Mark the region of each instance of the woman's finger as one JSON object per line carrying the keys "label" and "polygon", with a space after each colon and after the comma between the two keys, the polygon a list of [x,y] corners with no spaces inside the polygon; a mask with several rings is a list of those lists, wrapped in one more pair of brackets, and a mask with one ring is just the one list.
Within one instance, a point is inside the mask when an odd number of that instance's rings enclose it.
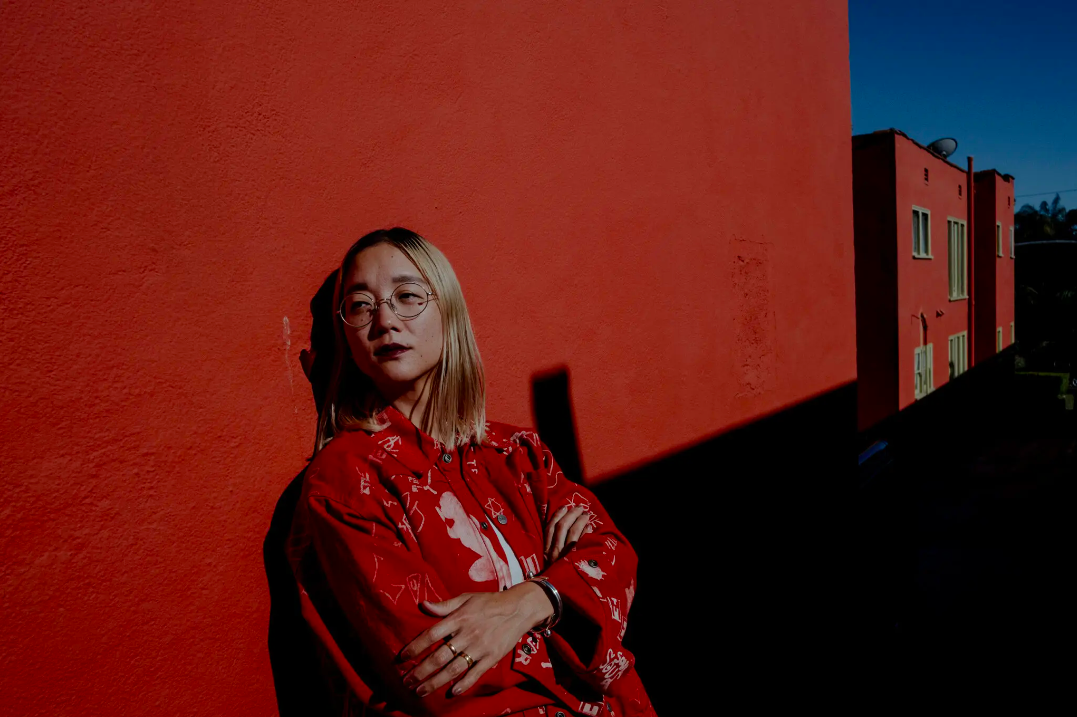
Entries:
{"label": "woman's finger", "polygon": [[550,550],[553,543],[554,535],[558,523],[568,510],[570,506],[564,506],[554,513],[547,525],[546,531],[544,552],[549,553]]}
{"label": "woman's finger", "polygon": [[[448,663],[445,667],[421,684],[417,690],[418,696],[423,697],[443,687],[451,681],[461,677],[464,673],[468,671],[468,663],[463,657],[457,656]],[[475,660],[477,665],[478,660],[472,656]]]}
{"label": "woman's finger", "polygon": [[450,664],[454,660],[454,655],[447,645],[442,645],[428,656],[417,666],[404,676],[403,683],[406,688],[417,688],[424,682]]}
{"label": "woman's finger", "polygon": [[559,543],[556,547],[555,555],[551,556],[551,560],[555,560],[571,548],[583,533],[589,522],[591,514],[585,510],[579,514],[569,526],[563,543]]}
{"label": "woman's finger", "polygon": [[563,550],[567,540],[567,533],[581,513],[586,512],[582,506],[575,506],[560,520],[557,526],[554,542],[553,559],[560,555]]}
{"label": "woman's finger", "polygon": [[[452,692],[455,696],[462,694],[473,686],[489,668],[490,660],[482,660],[475,663],[453,687]],[[465,661],[461,659],[462,662],[467,662]]]}
{"label": "woman's finger", "polygon": [[407,661],[413,659],[424,652],[432,645],[454,634],[459,627],[459,620],[453,615],[442,620],[422,633],[404,648],[400,653],[400,661]]}
{"label": "woman's finger", "polygon": [[588,527],[591,515],[589,512],[585,512],[577,518],[568,531],[564,548],[568,548],[578,541]]}
{"label": "woman's finger", "polygon": [[463,593],[455,597],[440,602],[422,601],[422,605],[431,613],[438,616],[446,616],[460,607],[474,594],[472,593]]}

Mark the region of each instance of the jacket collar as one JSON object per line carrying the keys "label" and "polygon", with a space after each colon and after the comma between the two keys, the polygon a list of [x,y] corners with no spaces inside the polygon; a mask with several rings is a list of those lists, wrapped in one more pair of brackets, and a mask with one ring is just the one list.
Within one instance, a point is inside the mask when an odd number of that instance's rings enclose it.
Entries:
{"label": "jacket collar", "polygon": [[[394,407],[390,406],[377,415],[377,421],[382,428],[375,430],[363,430],[383,451],[417,476],[423,476],[444,453],[455,453],[455,449],[447,449],[445,445],[429,436],[410,421],[404,414]],[[511,453],[520,443],[520,434],[502,435],[501,427],[487,423],[482,446],[496,449],[500,453]]]}

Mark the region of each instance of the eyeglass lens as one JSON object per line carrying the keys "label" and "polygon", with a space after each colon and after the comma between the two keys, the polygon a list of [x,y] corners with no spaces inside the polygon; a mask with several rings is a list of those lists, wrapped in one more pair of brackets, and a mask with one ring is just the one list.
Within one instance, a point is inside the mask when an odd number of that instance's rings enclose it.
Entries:
{"label": "eyeglass lens", "polygon": [[[422,313],[429,301],[430,293],[421,285],[413,283],[405,283],[395,289],[388,302],[391,308],[398,317],[406,319],[415,317]],[[362,327],[372,322],[377,307],[381,302],[376,301],[372,295],[365,292],[357,292],[344,297],[340,309],[341,316],[346,323],[354,327]]]}

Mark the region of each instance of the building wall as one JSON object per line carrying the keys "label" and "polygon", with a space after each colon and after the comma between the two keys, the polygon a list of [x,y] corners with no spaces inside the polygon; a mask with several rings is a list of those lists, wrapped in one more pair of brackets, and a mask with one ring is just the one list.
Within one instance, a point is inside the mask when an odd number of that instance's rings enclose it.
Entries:
{"label": "building wall", "polygon": [[492,418],[530,424],[532,377],[559,365],[569,369],[584,472],[595,481],[852,382],[856,372],[846,4],[835,0],[650,4],[418,3],[220,3],[91,5],[62,0],[48,4],[8,3],[0,30],[4,69],[0,121],[0,285],[4,314],[5,389],[0,400],[5,474],[3,544],[5,636],[0,652],[0,689],[8,715],[274,714],[266,643],[267,596],[259,549],[277,498],[310,452],[315,415],[297,359],[310,327],[307,302],[351,241],[372,228],[400,224],[416,229],[444,248],[460,275],[487,367]]}
{"label": "building wall", "polygon": [[[994,170],[976,173],[975,213],[976,217],[976,281],[975,330],[976,362],[985,360],[996,353],[997,302],[997,264],[1003,260],[997,258],[996,233],[996,221],[998,214],[998,199]],[[1006,247],[1004,253],[1008,260],[1008,236],[1006,236]],[[1002,228],[1004,235],[1008,230],[1005,224]]]}
{"label": "building wall", "polygon": [[1011,334],[1011,324],[1015,319],[1015,305],[1014,301],[1015,283],[1015,259],[1010,253],[1009,237],[1011,228],[1014,227],[1015,184],[1010,177],[1002,176],[995,173],[996,221],[1002,224],[1003,242],[1003,258],[996,257],[995,270],[995,279],[996,291],[994,300],[996,319],[996,328],[1002,328],[1002,348],[1012,345]]}
{"label": "building wall", "polygon": [[[967,300],[950,301],[947,238],[947,218],[967,220],[966,172],[952,164],[935,156],[903,136],[895,134],[895,165],[896,187],[898,304],[897,308],[898,390],[898,411],[915,401],[914,349],[923,344],[933,343],[934,388],[938,389],[947,382],[949,374],[949,337],[968,329]],[[932,259],[914,258],[912,252],[912,210],[914,205],[930,211]],[[924,168],[928,169],[928,180],[924,179]],[[926,320],[926,330],[920,316]]]}
{"label": "building wall", "polygon": [[896,411],[898,402],[897,293],[897,253],[895,189],[894,134],[888,132],[853,137],[853,176],[857,335],[857,378],[858,428],[865,430]]}
{"label": "building wall", "polygon": [[[977,347],[977,360],[984,360],[997,352],[997,330],[1002,327],[1002,349],[1012,344],[1010,323],[1014,321],[1014,259],[1010,254],[1010,231],[1014,224],[1014,184],[1012,179],[992,169],[976,173],[977,259],[976,343]],[[998,256],[995,231],[1001,226],[1002,256]]]}

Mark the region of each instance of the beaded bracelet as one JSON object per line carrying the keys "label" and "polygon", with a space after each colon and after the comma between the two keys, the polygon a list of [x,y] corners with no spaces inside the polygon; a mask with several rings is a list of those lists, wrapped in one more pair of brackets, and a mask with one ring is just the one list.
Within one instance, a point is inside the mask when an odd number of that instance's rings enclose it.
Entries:
{"label": "beaded bracelet", "polygon": [[549,617],[541,624],[528,631],[534,634],[540,633],[548,637],[553,627],[560,621],[563,610],[563,604],[561,596],[557,590],[548,579],[542,576],[536,576],[527,579],[528,582],[533,582],[539,585],[546,593],[548,597],[553,604],[554,610],[553,614]]}

